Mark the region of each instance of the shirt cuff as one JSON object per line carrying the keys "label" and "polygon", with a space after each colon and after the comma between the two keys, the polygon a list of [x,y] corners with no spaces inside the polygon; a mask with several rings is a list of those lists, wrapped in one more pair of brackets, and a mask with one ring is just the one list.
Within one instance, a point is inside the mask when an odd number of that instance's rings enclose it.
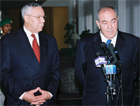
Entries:
{"label": "shirt cuff", "polygon": [[53,97],[52,93],[49,92],[49,94],[52,96],[48,99],[51,99]]}
{"label": "shirt cuff", "polygon": [[21,101],[23,97],[26,92],[25,92],[19,97],[19,98]]}

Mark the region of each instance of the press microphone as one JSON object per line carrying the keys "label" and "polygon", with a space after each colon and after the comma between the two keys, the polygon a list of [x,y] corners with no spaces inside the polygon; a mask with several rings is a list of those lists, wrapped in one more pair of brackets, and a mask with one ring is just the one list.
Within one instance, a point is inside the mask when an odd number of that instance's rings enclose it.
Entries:
{"label": "press microphone", "polygon": [[111,62],[107,64],[106,67],[106,74],[108,78],[108,86],[110,91],[111,97],[112,95],[112,101],[113,99],[113,95],[116,95],[116,88],[115,90],[116,86],[115,81],[116,69],[116,65],[114,64],[118,61],[117,60],[114,52],[113,45],[110,43],[107,48],[106,43],[102,42],[101,44],[101,48],[102,48],[107,57],[107,61],[109,61]]}
{"label": "press microphone", "polygon": [[114,59],[114,58],[111,53],[106,44],[107,43],[102,42],[101,45],[100,45],[106,56],[107,60],[109,60],[111,63]]}
{"label": "press microphone", "polygon": [[116,64],[117,71],[118,70],[122,69],[121,68],[121,61],[117,50],[114,46],[113,48],[113,44],[111,42],[108,46],[109,49],[113,57],[113,61],[111,61],[112,64]]}
{"label": "press microphone", "polygon": [[115,54],[113,44],[111,42],[108,46],[109,49],[113,57],[113,61],[111,61],[112,64],[116,64],[117,63],[117,59]]}
{"label": "press microphone", "polygon": [[116,56],[117,60],[116,66],[117,72],[117,76],[119,80],[120,84],[121,82],[121,70],[122,66],[120,58],[118,53],[117,48],[114,47],[114,52]]}
{"label": "press microphone", "polygon": [[96,55],[96,57],[100,57],[101,56],[100,52],[97,52]]}
{"label": "press microphone", "polygon": [[[115,90],[116,86],[115,80],[116,70],[116,65],[112,64],[108,64],[107,66],[106,64],[106,75],[107,75],[109,80],[108,83],[111,94],[112,95],[112,94],[115,95],[116,95],[116,88]],[[114,97],[112,97],[112,98],[113,98]]]}
{"label": "press microphone", "polygon": [[114,49],[114,52],[118,61],[120,61],[120,58],[116,47],[112,48]]}
{"label": "press microphone", "polygon": [[105,56],[101,56],[100,52],[97,52],[96,55],[96,59],[94,59],[96,67],[101,67],[101,65],[106,64],[107,64]]}
{"label": "press microphone", "polygon": [[108,82],[108,79],[106,73],[106,67],[104,67],[105,63],[106,65],[107,63],[105,56],[102,56],[99,51],[98,53],[97,51],[96,56],[97,58],[94,60],[97,68],[98,67],[100,66],[102,68],[102,72],[105,78],[106,82]]}
{"label": "press microphone", "polygon": [[[105,94],[109,95],[110,93],[113,101],[113,95],[116,95],[115,83],[115,79],[114,75],[115,73],[114,66],[110,64],[111,65],[108,65],[106,60],[105,56],[101,56],[100,52],[97,52],[96,55],[96,59],[94,59],[96,67],[98,67],[100,64],[100,66],[102,70],[102,72],[105,78],[105,80],[108,86],[107,87],[108,90],[107,91]],[[103,49],[106,53],[104,53],[108,55],[108,57],[111,57],[111,53],[110,52],[108,48],[105,47],[107,46],[102,43],[101,45]],[[109,59],[111,60],[112,58]]]}
{"label": "press microphone", "polygon": [[[99,64],[101,66],[103,74],[104,74],[105,79],[108,84],[111,94],[112,95],[116,95],[116,91],[115,86],[116,86],[115,81],[116,67],[116,65],[112,64],[107,64],[107,62],[104,56],[101,56],[100,52],[97,52],[96,55],[97,58],[95,60],[96,68]],[[109,52],[108,50],[107,52]]]}
{"label": "press microphone", "polygon": [[114,52],[116,56],[117,60],[117,64],[118,68],[122,69],[121,68],[121,61],[116,47],[114,47]]}

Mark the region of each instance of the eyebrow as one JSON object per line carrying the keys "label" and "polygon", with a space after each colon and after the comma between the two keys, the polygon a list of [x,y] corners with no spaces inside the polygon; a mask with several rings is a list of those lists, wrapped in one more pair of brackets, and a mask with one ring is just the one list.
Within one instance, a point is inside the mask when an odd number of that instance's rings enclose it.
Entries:
{"label": "eyebrow", "polygon": [[[41,14],[37,14],[35,15],[42,16]],[[44,15],[45,17],[45,14]]]}
{"label": "eyebrow", "polygon": [[110,21],[116,20],[116,18],[114,18]]}

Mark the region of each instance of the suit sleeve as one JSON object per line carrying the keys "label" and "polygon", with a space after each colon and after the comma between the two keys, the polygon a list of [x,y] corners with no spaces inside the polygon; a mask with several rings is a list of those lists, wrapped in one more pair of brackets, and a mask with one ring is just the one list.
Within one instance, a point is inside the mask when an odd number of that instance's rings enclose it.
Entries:
{"label": "suit sleeve", "polygon": [[53,58],[52,73],[51,80],[49,85],[47,89],[50,93],[52,93],[54,100],[56,97],[57,91],[60,81],[61,75],[60,70],[60,66],[59,53],[57,45],[56,40],[54,40],[54,47]]}
{"label": "suit sleeve", "polygon": [[12,72],[12,65],[11,65],[12,63],[10,53],[10,47],[8,43],[8,40],[4,39],[6,37],[2,37],[1,46],[1,82],[2,84],[5,88],[8,93],[17,101],[19,100],[19,98],[24,91],[25,93],[24,89],[18,82],[14,77],[13,79]]}
{"label": "suit sleeve", "polygon": [[133,77],[135,81],[137,81],[139,76],[139,46],[140,44],[139,40],[140,42],[139,38],[136,43],[135,50],[134,54],[135,52],[134,56],[133,61]]}
{"label": "suit sleeve", "polygon": [[75,64],[75,72],[78,79],[82,86],[84,86],[85,75],[86,71],[86,60],[84,50],[84,44],[80,39],[77,46],[77,50]]}

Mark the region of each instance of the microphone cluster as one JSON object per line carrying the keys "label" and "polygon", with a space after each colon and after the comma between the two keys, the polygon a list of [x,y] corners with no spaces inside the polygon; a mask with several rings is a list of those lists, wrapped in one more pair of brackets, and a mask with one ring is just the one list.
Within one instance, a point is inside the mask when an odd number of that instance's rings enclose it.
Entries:
{"label": "microphone cluster", "polygon": [[[103,56],[98,52],[97,51],[96,55],[97,59],[96,57],[95,62],[96,67],[101,67],[106,81],[108,85],[107,89],[108,88],[109,89],[107,93],[105,94],[111,94],[113,100],[113,95],[116,95],[116,90],[115,78],[116,74],[121,83],[121,62],[116,48],[112,46],[114,45],[110,43],[108,46],[108,48],[106,44],[107,43],[102,42],[101,45],[101,47],[105,54],[105,56]],[[117,69],[117,73],[116,71]]]}

